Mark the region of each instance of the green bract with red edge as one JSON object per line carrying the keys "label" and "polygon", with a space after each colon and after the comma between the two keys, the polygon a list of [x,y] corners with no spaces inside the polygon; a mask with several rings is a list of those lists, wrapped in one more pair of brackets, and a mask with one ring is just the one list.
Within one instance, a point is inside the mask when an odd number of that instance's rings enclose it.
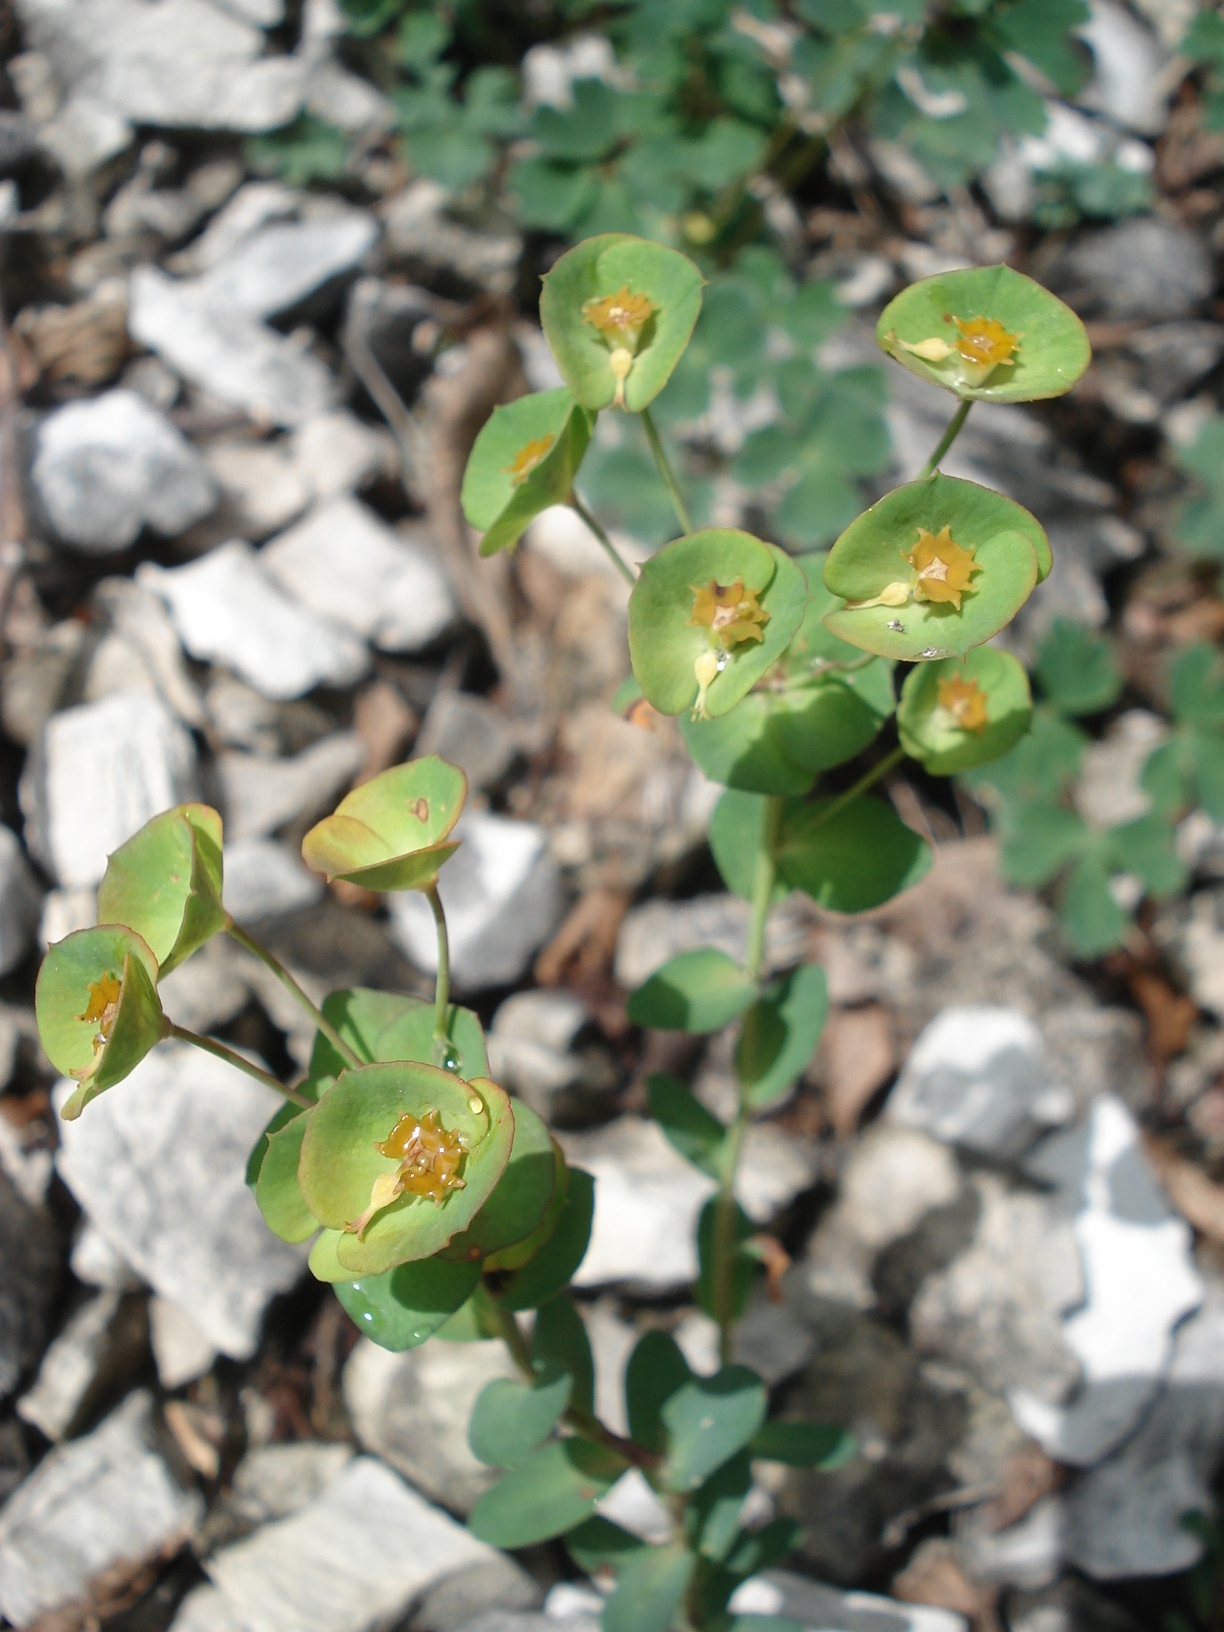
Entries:
{"label": "green bract with red edge", "polygon": [[824,565],[824,584],[844,603],[825,614],[826,629],[843,640],[878,655],[905,661],[936,660],[959,655],[989,640],[1011,621],[1039,580],[1041,558],[1048,555],[1048,542],[1037,521],[1021,506],[986,487],[937,473],[896,489],[867,510],[840,535]]}
{"label": "green bract with red edge", "polygon": [[73,933],[50,948],[40,969],[35,996],[36,1017],[42,1045],[55,1068],[80,1084],[59,1113],[66,1120],[75,1119],[90,1100],[125,1078],[164,1035],[165,1025],[156,986],[159,965],[152,951],[136,932],[121,926],[106,925]]}
{"label": "green bract with red edge", "polygon": [[544,332],[563,378],[582,407],[593,410],[609,408],[623,396],[623,406],[635,413],[647,407],[665,386],[687,345],[699,313],[704,279],[695,264],[675,249],[627,234],[607,233],[584,241],[559,258],[544,279],[539,312]]}
{"label": "green bract with red edge", "polygon": [[228,916],[222,904],[222,820],[217,811],[206,805],[189,802],[155,816],[109,857],[106,871],[98,890],[98,922],[125,925],[138,933],[158,958],[161,976],[170,972],[227,924]]}
{"label": "green bract with red edge", "polygon": [[466,520],[484,534],[479,551],[484,557],[516,545],[524,530],[543,509],[570,500],[573,481],[590,439],[595,416],[577,404],[568,387],[530,394],[495,409],[476,438],[463,478],[461,500]]}
{"label": "green bract with red edge", "polygon": [[463,771],[433,755],[390,769],[353,790],[341,802],[334,814],[322,820],[305,835],[301,851],[308,866],[332,880],[338,877],[374,891],[423,890],[432,886],[443,863],[459,845],[447,839],[462,810],[468,789]]}
{"label": "green bract with red edge", "polygon": [[1084,325],[1067,305],[1035,281],[1009,267],[1000,265],[938,273],[907,287],[888,304],[877,323],[878,344],[904,367],[965,400],[979,399],[1014,402],[1046,399],[1067,393],[1088,368],[1092,353]]}

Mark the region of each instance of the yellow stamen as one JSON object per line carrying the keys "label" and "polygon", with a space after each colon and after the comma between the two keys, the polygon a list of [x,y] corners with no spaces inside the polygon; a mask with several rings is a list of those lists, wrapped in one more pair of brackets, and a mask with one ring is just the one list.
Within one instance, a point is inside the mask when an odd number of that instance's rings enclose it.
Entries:
{"label": "yellow stamen", "polygon": [[950,714],[959,729],[980,733],[985,729],[988,723],[988,699],[981,689],[976,679],[966,679],[960,676],[955,676],[949,679],[939,681],[937,689],[938,706]]}
{"label": "yellow stamen", "polygon": [[635,351],[642,330],[658,307],[647,295],[632,293],[626,283],[616,294],[588,299],[581,308],[583,319],[595,328],[606,340]]}
{"label": "yellow stamen", "polygon": [[716,644],[726,649],[744,641],[763,641],[763,626],[770,618],[769,611],[760,606],[756,590],[745,590],[742,579],[725,586],[713,581],[703,586],[690,586],[694,599],[689,625],[708,628]]}
{"label": "yellow stamen", "polygon": [[545,458],[555,442],[555,436],[548,435],[529,441],[517,452],[511,464],[503,469],[502,473],[509,475],[514,486],[520,486]]}
{"label": "yellow stamen", "polygon": [[399,1166],[394,1172],[378,1175],[372,1186],[369,1205],[359,1217],[345,1226],[346,1232],[361,1235],[368,1226],[374,1215],[404,1194],[425,1198],[440,1204],[452,1192],[465,1187],[465,1182],[457,1172],[467,1152],[467,1143],[459,1132],[442,1129],[436,1111],[429,1111],[420,1119],[408,1112],[401,1116],[385,1141],[375,1141],[374,1148],[382,1155],[397,1161]]}
{"label": "yellow stamen", "polygon": [[98,1037],[103,1042],[108,1041],[118,1010],[122,987],[120,978],[108,973],[88,987],[89,1001],[85,1012],[76,1018],[85,1023],[98,1023]]}
{"label": "yellow stamen", "polygon": [[963,321],[957,317],[953,319],[959,334],[955,348],[964,362],[991,370],[1011,361],[1018,347],[1019,337],[1009,332],[997,320],[979,317]]}
{"label": "yellow stamen", "polygon": [[983,570],[973,562],[974,547],[964,548],[952,539],[949,525],[945,525],[936,536],[923,527],[918,529],[918,541],[908,553],[901,552],[916,574],[913,590],[916,599],[951,605],[960,612],[962,595],[974,591],[969,578]]}

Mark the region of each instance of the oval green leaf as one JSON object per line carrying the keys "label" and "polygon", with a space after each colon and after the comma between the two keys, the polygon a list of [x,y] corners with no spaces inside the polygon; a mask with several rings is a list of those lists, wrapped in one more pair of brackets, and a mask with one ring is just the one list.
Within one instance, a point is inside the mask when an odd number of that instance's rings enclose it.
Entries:
{"label": "oval green leaf", "polygon": [[[633,670],[649,703],[664,714],[676,714],[698,702],[700,688],[695,663],[712,652],[723,664],[708,685],[703,706],[710,719],[728,713],[781,657],[802,622],[807,590],[802,572],[783,551],[734,529],[706,529],[670,543],[644,563],[629,600],[629,645]],[[759,624],[761,638],[741,640],[725,651],[714,646],[712,629],[694,622],[696,592],[712,587],[738,584],[754,595],[767,617]]]}
{"label": "oval green leaf", "polygon": [[602,1632],[668,1632],[676,1623],[676,1616],[684,1600],[697,1565],[695,1554],[677,1542],[660,1546],[645,1547],[632,1554],[622,1566],[615,1589],[603,1608],[600,1624]]}
{"label": "oval green leaf", "polygon": [[476,1537],[494,1546],[511,1549],[529,1546],[565,1533],[590,1517],[599,1501],[627,1466],[622,1457],[582,1439],[572,1438],[543,1445],[478,1500],[469,1516],[468,1527]]}
{"label": "oval green leaf", "polygon": [[594,1179],[584,1170],[570,1167],[564,1202],[554,1228],[535,1255],[522,1267],[508,1274],[501,1283],[498,1297],[503,1306],[513,1311],[542,1307],[568,1285],[586,1253],[592,1227],[594,1208]]}
{"label": "oval green leaf", "polygon": [[338,1280],[333,1284],[338,1299],[357,1328],[380,1347],[398,1353],[418,1346],[432,1336],[471,1295],[480,1277],[479,1264],[449,1264],[436,1258],[401,1265],[381,1275],[352,1280]]}
{"label": "oval green leaf", "polygon": [[55,1068],[80,1084],[59,1113],[66,1120],[73,1120],[93,1097],[125,1078],[162,1037],[163,1017],[155,985],[159,967],[154,953],[135,932],[122,926],[106,925],[73,933],[49,949],[39,971],[35,996],[36,1017],[42,1045]]}
{"label": "oval green leaf", "polygon": [[[421,1063],[374,1064],[343,1073],[311,1114],[303,1140],[299,1174],[303,1195],[312,1213],[328,1228],[346,1232],[334,1251],[351,1278],[379,1274],[401,1263],[433,1256],[471,1222],[492,1191],[508,1162],[515,1124],[508,1097],[495,1083],[479,1078],[466,1082],[449,1072]],[[376,1198],[375,1181],[389,1182],[401,1164],[377,1149],[406,1114],[421,1120],[432,1111],[444,1132],[467,1145],[457,1174],[463,1184],[439,1201],[405,1192],[372,1214],[360,1234],[345,1228],[367,1217]]]}
{"label": "oval green leaf", "polygon": [[778,870],[790,885],[805,892],[826,909],[844,913],[862,912],[880,905],[924,877],[933,860],[930,846],[902,822],[890,806],[869,797],[857,797],[843,804],[838,800],[824,800],[805,805],[789,804],[784,814],[777,854]]}
{"label": "oval green leaf", "polygon": [[821,966],[805,963],[787,973],[746,1013],[737,1046],[736,1069],[746,1103],[754,1109],[764,1109],[778,1102],[789,1092],[812,1058],[824,1027],[828,1005],[827,979]]}
{"label": "oval green leaf", "polygon": [[550,506],[567,502],[593,427],[593,416],[577,405],[568,387],[527,395],[495,409],[476,439],[464,474],[461,501],[467,522],[484,534],[479,551],[484,557],[514,546],[535,516]]}
{"label": "oval green leaf", "polygon": [[[942,272],[907,287],[886,306],[876,326],[879,346],[909,370],[962,398],[1017,402],[1050,398],[1066,393],[1085,372],[1092,357],[1085,326],[1065,303],[1029,278],[1005,265]],[[982,376],[981,368],[965,362],[956,347],[963,342],[973,349],[972,335],[963,338],[957,322],[994,321],[1015,344],[1010,357]],[[988,333],[983,368],[991,356]],[[942,345],[949,349],[946,358],[935,358]],[[928,356],[914,350],[915,346],[927,348]],[[1009,350],[1006,339],[998,349]]]}
{"label": "oval green leaf", "polygon": [[764,1385],[755,1373],[743,1366],[725,1366],[712,1377],[692,1377],[668,1396],[660,1411],[666,1437],[667,1454],[661,1477],[666,1489],[679,1493],[694,1491],[709,1475],[751,1441],[764,1422],[768,1401]]}
{"label": "oval green leaf", "polygon": [[[563,378],[582,407],[596,411],[614,404],[618,382],[612,361],[613,350],[627,345],[634,354],[624,385],[624,406],[638,413],[663,389],[687,345],[701,307],[702,275],[692,261],[673,249],[625,234],[607,233],[583,241],[560,258],[544,278],[539,312],[544,332]],[[641,302],[645,320],[636,335],[602,331],[590,318],[600,316],[594,304],[624,291]]]}
{"label": "oval green leaf", "polygon": [[445,842],[462,810],[468,788],[464,772],[433,755],[389,769],[347,794],[335,811],[305,834],[301,854],[309,867],[332,880],[339,877],[376,891],[428,888],[458,844]]}
{"label": "oval green leaf", "polygon": [[476,1458],[490,1467],[512,1468],[518,1465],[549,1436],[569,1406],[573,1379],[563,1372],[554,1378],[531,1385],[511,1379],[495,1379],[485,1386],[476,1400],[468,1428],[468,1443]]}
{"label": "oval green leaf", "polygon": [[1014,657],[991,647],[979,647],[962,657],[916,666],[905,680],[898,710],[898,727],[902,748],[934,775],[953,775],[996,759],[1009,751],[1028,732],[1033,711],[1027,674]]}
{"label": "oval green leaf", "polygon": [[[716,865],[728,889],[748,901],[752,897],[757,856],[764,840],[769,813],[769,802],[763,795],[730,789],[721,796],[711,817],[708,833],[708,840]],[[785,898],[791,888],[784,880],[776,879],[771,899],[775,903]]]}
{"label": "oval green leaf", "polygon": [[734,960],[715,947],[697,948],[674,956],[631,995],[628,1005],[628,1016],[635,1025],[699,1033],[719,1030],[756,1001],[757,986]]}
{"label": "oval green leaf", "polygon": [[[877,655],[909,661],[936,660],[963,653],[989,640],[1015,616],[1038,582],[1042,528],[1022,506],[985,487],[939,474],[897,489],[859,516],[833,545],[823,570],[827,587],[847,604],[825,615],[826,627],[836,636]],[[949,528],[952,544],[973,557],[969,585],[962,591],[959,608],[951,601],[915,599],[912,587],[916,575],[908,559],[924,535],[936,538]],[[895,590],[907,596],[901,604],[863,605]]]}
{"label": "oval green leaf", "polygon": [[98,892],[98,922],[124,925],[135,931],[155,953],[162,976],[169,972],[224,926],[228,918],[222,905],[222,820],[210,806],[190,802],[157,815],[112,854]]}
{"label": "oval green leaf", "polygon": [[688,1087],[669,1074],[651,1074],[647,1081],[647,1097],[650,1114],[659,1125],[674,1148],[701,1171],[716,1179],[720,1177],[722,1155],[728,1128],[703,1105]]}

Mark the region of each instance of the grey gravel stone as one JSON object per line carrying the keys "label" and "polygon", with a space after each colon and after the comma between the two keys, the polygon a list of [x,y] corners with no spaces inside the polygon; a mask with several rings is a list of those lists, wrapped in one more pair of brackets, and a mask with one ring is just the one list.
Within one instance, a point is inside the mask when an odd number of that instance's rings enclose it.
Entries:
{"label": "grey gravel stone", "polygon": [[270,224],[251,234],[210,267],[195,286],[202,299],[218,309],[232,309],[256,319],[269,319],[297,305],[323,285],[353,268],[378,238],[378,223],[366,212],[342,206],[317,213],[303,220]]}
{"label": "grey gravel stone", "polygon": [[517,746],[511,734],[509,722],[502,711],[485,699],[450,689],[438,692],[431,703],[414,746],[415,755],[436,754],[461,768],[467,776],[471,788],[478,790],[496,786],[508,772],[516,757]]}
{"label": "grey gravel stone", "polygon": [[281,701],[298,697],[321,684],[347,686],[361,677],[369,663],[363,642],[286,594],[261,564],[256,552],[245,541],[235,540],[186,565],[168,570],[147,562],[140,567],[137,579],[166,600],[185,648],[196,659],[223,664],[265,696]]}
{"label": "grey gravel stone", "polygon": [[39,427],[32,473],[33,486],[60,540],[86,554],[105,554],[133,543],[146,525],[166,536],[176,537],[214,510],[219,493],[205,463],[181,432],[136,392],[119,389],[57,409]]}
{"label": "grey gravel stone", "polygon": [[1066,294],[1078,308],[1097,311],[1114,320],[1166,321],[1188,317],[1210,296],[1214,284],[1210,253],[1202,239],[1189,228],[1153,215],[1144,215],[1083,234],[1066,255],[1064,276]]}
{"label": "grey gravel stone", "polygon": [[442,568],[420,547],[391,529],[356,499],[342,495],[320,506],[297,525],[264,547],[260,559],[267,571],[293,598],[386,651],[418,651],[437,638],[454,620],[458,608]]}
{"label": "grey gravel stone", "polygon": [[[680,901],[652,900],[634,908],[626,915],[618,937],[614,973],[619,985],[632,991],[674,955],[698,947],[712,944],[738,960],[744,956],[750,911],[747,901],[729,894],[707,894]],[[780,969],[799,961],[804,954],[806,927],[798,915],[784,906],[771,913],[766,942],[767,963]]]}
{"label": "grey gravel stone", "polygon": [[0,825],[0,975],[8,974],[22,961],[34,944],[44,896],[16,835],[8,826]]}
{"label": "grey gravel stone", "polygon": [[7,1178],[0,1174],[0,1400],[13,1392],[23,1371],[38,1357],[44,1341],[48,1314],[57,1289],[59,1258],[57,1234],[48,1210],[27,1205]]}
{"label": "grey gravel stone", "polygon": [[237,922],[244,924],[298,910],[311,905],[321,897],[325,887],[321,878],[304,867],[297,850],[271,839],[252,836],[225,845],[223,904]]}
{"label": "grey gravel stone", "polygon": [[475,1398],[490,1380],[518,1375],[500,1342],[453,1343],[440,1339],[398,1355],[363,1339],[346,1364],[343,1382],[345,1402],[361,1445],[390,1463],[430,1498],[457,1513],[467,1513],[480,1495],[496,1481],[496,1472],[477,1461],[468,1445],[467,1428]]}
{"label": "grey gravel stone", "polygon": [[968,1622],[955,1612],[862,1592],[845,1592],[787,1570],[770,1570],[739,1587],[732,1598],[732,1611],[742,1614],[779,1615],[797,1620],[806,1632],[968,1632]]}
{"label": "grey gravel stone", "polygon": [[273,758],[266,755],[226,752],[219,755],[216,764],[220,803],[228,839],[245,840],[265,836],[291,821],[323,814],[350,783],[362,763],[364,750],[359,738],[353,733],[339,733],[323,738],[290,758]]}
{"label": "grey gravel stone", "polygon": [[[95,1224],[156,1291],[182,1305],[222,1353],[245,1360],[255,1351],[265,1307],[272,1297],[293,1285],[305,1266],[302,1252],[277,1240],[267,1229],[243,1180],[247,1156],[280,1099],[247,1076],[187,1045],[166,1042],[146,1058],[123,1084],[123,1092],[103,1095],[90,1108],[91,1116],[61,1125],[60,1174]],[[62,1104],[66,1084],[55,1095]]]}
{"label": "grey gravel stone", "polygon": [[199,1378],[210,1370],[217,1356],[217,1349],[189,1313],[171,1300],[155,1294],[149,1299],[148,1310],[149,1336],[160,1383],[167,1390],[175,1390]]}
{"label": "grey gravel stone", "polygon": [[195,749],[189,734],[156,697],[134,691],[65,710],[49,719],[23,773],[19,793],[25,818],[25,837],[32,854],[66,887],[87,889],[101,881],[109,854],[156,814],[196,794]]}
{"label": "grey gravel stone", "polygon": [[146,1560],[171,1553],[191,1536],[203,1514],[202,1498],[179,1487],[153,1443],[152,1400],[146,1391],[131,1394],[93,1433],[52,1450],[0,1511],[0,1609],[18,1628],[27,1626],[44,1613],[85,1594],[93,1580],[118,1563],[136,1569]]}
{"label": "grey gravel stone", "polygon": [[142,1301],[116,1291],[105,1290],[93,1295],[75,1310],[44,1354],[32,1387],[18,1400],[17,1414],[51,1441],[59,1441],[85,1416],[101,1390],[113,1386],[138,1366],[145,1356],[146,1325]]}

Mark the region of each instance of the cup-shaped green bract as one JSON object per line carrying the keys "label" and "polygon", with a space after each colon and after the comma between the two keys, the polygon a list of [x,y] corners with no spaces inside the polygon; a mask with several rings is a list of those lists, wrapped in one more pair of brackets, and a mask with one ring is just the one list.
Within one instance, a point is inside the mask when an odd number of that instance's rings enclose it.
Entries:
{"label": "cup-shaped green bract", "polygon": [[222,820],[212,807],[190,802],[157,815],[112,854],[98,892],[98,917],[100,923],[124,925],[134,930],[155,953],[162,976],[177,966],[226,924],[227,915],[222,904]]}
{"label": "cup-shaped green bract", "polygon": [[476,439],[464,474],[461,499],[467,521],[484,534],[479,552],[486,556],[515,545],[530,522],[544,509],[570,500],[573,480],[589,442],[595,416],[577,404],[567,386],[528,395],[495,409]]}
{"label": "cup-shaped green bract", "polygon": [[822,582],[823,552],[798,559],[808,586],[808,601],[800,628],[781,659],[775,679],[751,692],[730,713],[706,720],[681,719],[681,729],[692,757],[708,778],[733,788],[766,794],[799,795],[808,791],[819,773],[856,756],[873,740],[894,709],[891,663],[865,659],[860,651],[832,634],[823,624],[824,614],[839,604]]}
{"label": "cup-shaped green bract", "polygon": [[827,629],[845,641],[878,655],[901,660],[934,660],[960,655],[990,639],[1013,618],[1037,584],[1049,559],[1048,540],[1034,517],[1019,504],[981,485],[937,474],[894,490],[861,515],[838,537],[823,568],[826,587],[846,603],[824,615]]}
{"label": "cup-shaped green bract", "polygon": [[1026,671],[1013,656],[990,647],[979,647],[962,658],[915,666],[905,681],[898,710],[898,727],[902,748],[935,775],[953,775],[1003,756],[1028,731],[1032,713],[1031,695]]}
{"label": "cup-shaped green bract", "polygon": [[433,755],[394,767],[351,791],[332,814],[307,832],[302,844],[302,854],[309,868],[326,875],[329,882],[338,877],[375,891],[424,890],[432,886],[443,863],[458,846],[447,839],[464,806],[468,783],[463,771]]}
{"label": "cup-shaped green bract", "polygon": [[59,1113],[67,1121],[75,1118],[92,1098],[125,1078],[162,1037],[164,1021],[156,987],[159,963],[151,949],[135,932],[123,926],[107,925],[75,932],[49,948],[38,975],[35,1000],[38,1029],[46,1054],[56,1069],[80,1084]]}
{"label": "cup-shaped green bract", "polygon": [[1068,391],[1087,369],[1092,353],[1083,323],[1067,305],[1034,281],[1006,266],[999,265],[940,273],[909,286],[890,302],[879,319],[876,336],[882,348],[909,370],[967,400],[1026,401],[1055,397]]}
{"label": "cup-shaped green bract", "polygon": [[513,1142],[509,1161],[493,1192],[467,1228],[453,1238],[443,1250],[443,1258],[455,1261],[476,1261],[523,1242],[540,1227],[549,1209],[557,1183],[556,1155],[551,1137],[542,1119],[521,1100],[512,1100],[514,1125]]}
{"label": "cup-shaped green bract", "polygon": [[802,572],[785,552],[736,529],[707,529],[674,541],[645,562],[629,600],[629,647],[634,673],[648,701],[663,714],[675,714],[693,706],[699,716],[715,718],[730,711],[781,657],[802,621],[807,592]]}
{"label": "cup-shaped green bract", "polygon": [[540,314],[544,332],[563,378],[582,407],[598,411],[620,401],[633,413],[646,408],[667,383],[688,342],[700,310],[703,277],[692,261],[671,248],[626,234],[606,233],[583,241],[560,258],[544,278]]}
{"label": "cup-shaped green bract", "polygon": [[[464,1080],[447,1071],[423,1063],[395,1062],[350,1069],[341,1075],[306,1119],[298,1175],[306,1205],[323,1226],[340,1234],[334,1245],[335,1258],[351,1278],[383,1273],[401,1263],[432,1257],[468,1226],[491,1195],[509,1160],[514,1136],[514,1116],[507,1094],[487,1078]],[[413,1155],[419,1148],[414,1129],[424,1138],[427,1154],[423,1168]],[[432,1145],[442,1154],[430,1168],[428,1153]]]}

